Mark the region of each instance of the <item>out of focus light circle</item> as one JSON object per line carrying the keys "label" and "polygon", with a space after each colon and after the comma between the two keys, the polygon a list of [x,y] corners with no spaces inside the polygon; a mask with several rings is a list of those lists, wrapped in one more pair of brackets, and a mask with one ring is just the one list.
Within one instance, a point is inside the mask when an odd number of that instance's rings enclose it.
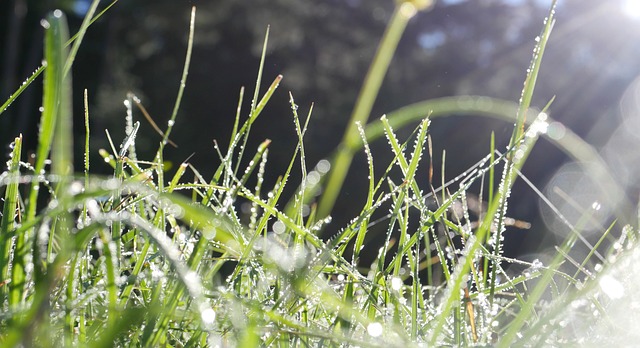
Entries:
{"label": "out of focus light circle", "polygon": [[601,151],[602,156],[608,164],[611,173],[620,185],[624,188],[640,188],[640,151],[631,150],[640,148],[640,140],[637,133],[639,128],[633,128],[623,125],[616,129]]}
{"label": "out of focus light circle", "polygon": [[622,9],[625,14],[630,17],[636,19],[640,19],[640,1],[638,0],[625,0],[622,5]]}
{"label": "out of focus light circle", "polygon": [[640,137],[640,136],[636,130],[640,129],[640,78],[636,78],[629,86],[624,93],[620,101],[620,112],[626,127],[632,130],[636,137]]}
{"label": "out of focus light circle", "polygon": [[554,121],[548,125],[547,132],[548,137],[552,139],[557,140],[561,139],[565,136],[566,132],[566,128],[562,123]]}
{"label": "out of focus light circle", "polygon": [[598,231],[602,231],[604,222],[608,219],[611,208],[603,194],[600,187],[589,175],[587,169],[577,163],[568,163],[561,167],[553,176],[543,191],[547,201],[540,202],[541,215],[546,226],[555,234],[562,237],[568,236],[574,227],[582,235],[588,235]]}
{"label": "out of focus light circle", "polygon": [[[640,78],[636,78],[628,87],[621,98],[619,106],[620,115],[623,122],[614,132],[601,150],[601,154],[609,166],[610,172],[621,186],[627,189],[640,187],[640,152],[635,150],[640,147]],[[638,0],[638,6],[640,6],[640,0]]]}

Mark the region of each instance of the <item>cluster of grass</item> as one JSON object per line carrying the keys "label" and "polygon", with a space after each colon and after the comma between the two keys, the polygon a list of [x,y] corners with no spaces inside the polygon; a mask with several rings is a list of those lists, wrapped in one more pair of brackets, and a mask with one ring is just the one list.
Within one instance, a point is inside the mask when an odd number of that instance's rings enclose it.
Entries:
{"label": "cluster of grass", "polygon": [[[583,260],[576,261],[568,255],[580,237],[580,225],[557,250],[557,256],[548,264],[507,259],[501,255],[509,191],[527,155],[549,121],[544,112],[530,113],[530,101],[553,19],[552,8],[537,43],[519,104],[495,101],[489,107],[467,96],[465,109],[517,121],[509,147],[502,153],[491,147],[487,156],[459,177],[437,188],[415,178],[417,169],[430,156],[429,118],[460,110],[460,99],[444,98],[401,109],[365,126],[374,99],[406,22],[430,1],[399,1],[370,70],[345,137],[335,156],[308,169],[305,157],[304,137],[312,110],[302,119],[292,95],[290,104],[299,141],[289,165],[273,188],[262,185],[268,161],[270,140],[264,141],[255,152],[245,147],[252,126],[279,85],[279,75],[261,95],[262,58],[250,110],[242,110],[244,91],[240,92],[236,122],[226,150],[216,145],[221,164],[210,179],[185,162],[168,178],[163,157],[187,78],[194,29],[192,20],[185,66],[172,118],[153,159],[137,159],[135,141],[139,123],[133,121],[134,107],[141,103],[131,94],[125,102],[127,112],[125,136],[119,149],[99,150],[105,161],[114,168],[112,177],[90,175],[88,120],[91,112],[85,107],[86,132],[84,169],[73,170],[70,74],[74,56],[99,4],[94,1],[78,34],[69,41],[64,16],[59,10],[46,17],[45,63],[0,109],[0,113],[44,71],[43,109],[35,160],[24,161],[21,135],[11,145],[10,159],[0,177],[0,191],[3,195],[0,231],[0,345],[5,346],[242,346],[502,346],[557,345],[584,339],[584,333],[569,331],[564,308],[572,303],[572,313],[606,312],[597,270],[609,268],[611,259],[636,244],[635,230],[629,225],[606,252],[597,250],[613,233],[613,224]],[[364,148],[369,165],[369,191],[360,213],[347,226],[332,227],[329,241],[320,237],[354,154]],[[374,159],[367,143],[385,135],[394,158],[381,176],[375,177]],[[470,186],[480,182],[488,208],[472,221],[467,202]],[[593,159],[578,138],[558,144],[579,159]],[[384,246],[374,251],[367,244],[373,224],[386,230]],[[393,129],[419,117],[421,122],[408,140],[397,139]],[[510,262],[525,266],[525,273],[509,277],[502,266]],[[372,265],[363,265],[359,260],[362,250],[378,253]],[[607,252],[599,269],[586,270],[593,256]],[[297,186],[296,194],[287,202],[282,193],[287,184]],[[301,183],[288,182],[291,172],[301,171]],[[576,274],[565,272],[561,266],[567,262],[575,264]],[[244,217],[239,206],[249,207]]]}

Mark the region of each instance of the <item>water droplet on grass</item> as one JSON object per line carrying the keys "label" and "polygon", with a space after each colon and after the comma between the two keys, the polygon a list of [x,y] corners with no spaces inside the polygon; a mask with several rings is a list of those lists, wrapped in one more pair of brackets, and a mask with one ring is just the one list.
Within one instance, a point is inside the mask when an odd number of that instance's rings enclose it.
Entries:
{"label": "water droplet on grass", "polygon": [[308,173],[307,179],[307,183],[310,185],[314,186],[319,183],[319,182],[321,178],[320,174],[316,171],[312,171]]}
{"label": "water droplet on grass", "polygon": [[538,259],[534,259],[536,260],[533,260],[531,267],[534,270],[538,270],[543,267],[544,267],[543,263]]}
{"label": "water droplet on grass", "polygon": [[403,280],[398,277],[393,277],[391,280],[391,288],[396,291],[398,291],[402,288],[403,284]]}
{"label": "water droplet on grass", "polygon": [[202,320],[205,325],[210,325],[214,324],[216,316],[216,314],[214,310],[210,308],[205,308],[201,313]]}
{"label": "water droplet on grass", "polygon": [[378,337],[382,335],[383,329],[382,325],[380,323],[376,322],[372,323],[367,326],[367,331],[370,336],[374,337]]}
{"label": "water droplet on grass", "polygon": [[319,161],[316,167],[317,171],[323,174],[327,173],[330,170],[331,166],[330,162],[328,160],[324,160],[324,159],[320,161]]}
{"label": "water droplet on grass", "polygon": [[71,195],[76,195],[82,192],[83,192],[84,188],[81,182],[77,181],[74,181],[69,187],[69,191]]}
{"label": "water droplet on grass", "polygon": [[215,227],[211,226],[207,226],[207,228],[203,229],[202,234],[203,232],[204,237],[210,240],[210,239],[214,239],[217,233],[217,229]]}
{"label": "water droplet on grass", "polygon": [[281,234],[285,232],[286,228],[285,224],[282,221],[278,220],[273,225],[273,231],[277,234]]}

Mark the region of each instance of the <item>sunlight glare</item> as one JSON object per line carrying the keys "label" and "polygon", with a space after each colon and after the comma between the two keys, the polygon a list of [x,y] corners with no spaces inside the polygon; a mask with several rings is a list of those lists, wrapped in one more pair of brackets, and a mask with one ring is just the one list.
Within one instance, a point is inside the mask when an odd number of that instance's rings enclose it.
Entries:
{"label": "sunlight glare", "polygon": [[622,4],[622,9],[625,14],[630,17],[636,19],[640,19],[640,1],[638,0],[625,0]]}

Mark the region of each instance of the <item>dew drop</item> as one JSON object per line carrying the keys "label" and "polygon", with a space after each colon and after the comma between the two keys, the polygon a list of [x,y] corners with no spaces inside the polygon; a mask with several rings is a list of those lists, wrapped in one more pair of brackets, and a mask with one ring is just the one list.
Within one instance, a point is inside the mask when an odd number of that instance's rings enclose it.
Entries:
{"label": "dew drop", "polygon": [[71,195],[76,195],[82,192],[83,192],[84,188],[81,182],[77,181],[74,181],[69,187],[69,191]]}
{"label": "dew drop", "polygon": [[319,182],[321,178],[320,174],[316,171],[310,171],[312,172],[308,173],[307,179],[307,183],[313,186],[314,186],[319,183]]}
{"label": "dew drop", "polygon": [[531,267],[536,270],[538,270],[545,266],[543,264],[539,259],[534,259],[536,260],[533,260]]}
{"label": "dew drop", "polygon": [[317,171],[323,174],[327,173],[330,169],[331,168],[331,164],[328,160],[322,159],[324,160],[319,161],[316,167]]}
{"label": "dew drop", "polygon": [[367,331],[370,336],[374,337],[378,337],[382,335],[383,329],[382,325],[380,323],[376,322],[372,323],[367,326]]}
{"label": "dew drop", "polygon": [[282,221],[278,220],[273,225],[273,229],[276,234],[281,234],[285,232],[286,228],[286,227]]}
{"label": "dew drop", "polygon": [[393,277],[391,280],[391,286],[393,290],[398,291],[402,288],[403,284],[403,280],[398,277]]}
{"label": "dew drop", "polygon": [[202,320],[203,321],[205,325],[211,325],[215,322],[216,314],[214,310],[210,308],[207,308],[203,310],[201,314]]}

